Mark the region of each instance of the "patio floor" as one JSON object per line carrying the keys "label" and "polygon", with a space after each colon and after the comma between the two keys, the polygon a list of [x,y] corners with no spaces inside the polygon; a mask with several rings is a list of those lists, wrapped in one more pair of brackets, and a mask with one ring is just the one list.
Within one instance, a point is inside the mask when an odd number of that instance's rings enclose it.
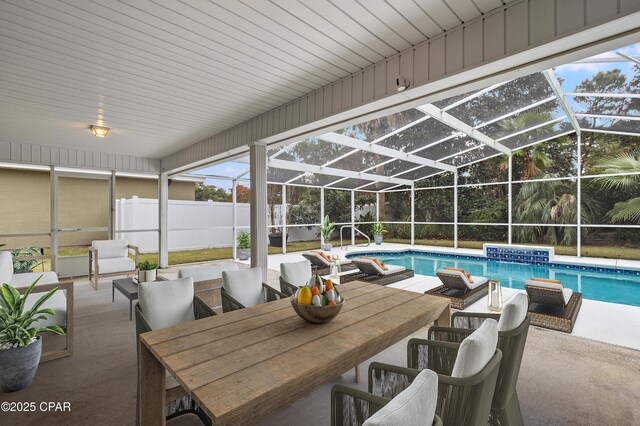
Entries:
{"label": "patio floor", "polygon": [[[136,369],[135,352],[135,323],[128,320],[128,301],[116,294],[115,304],[111,302],[111,286],[108,280],[103,281],[98,292],[93,291],[86,280],[76,280],[76,336],[74,356],[42,364],[32,386],[22,391],[10,394],[0,394],[3,401],[70,401],[71,413],[3,413],[1,424],[6,425],[43,425],[58,424],[81,425],[130,425],[134,418]],[[532,327],[528,340],[518,385],[518,390],[526,425],[614,424],[619,425],[639,424],[640,420],[640,407],[635,400],[640,392],[640,358],[637,351],[592,341],[542,329]],[[261,425],[328,425],[330,421],[330,388],[335,383],[345,383],[355,386],[353,370],[260,422]],[[371,359],[405,365],[406,339]],[[277,286],[278,272],[269,271],[269,284]],[[166,276],[174,275],[178,269],[172,268],[161,273]],[[364,388],[367,384],[363,381],[356,387]],[[425,329],[416,335],[425,336]],[[270,259],[275,263],[277,259],[271,255]],[[368,362],[362,366],[365,372]]]}

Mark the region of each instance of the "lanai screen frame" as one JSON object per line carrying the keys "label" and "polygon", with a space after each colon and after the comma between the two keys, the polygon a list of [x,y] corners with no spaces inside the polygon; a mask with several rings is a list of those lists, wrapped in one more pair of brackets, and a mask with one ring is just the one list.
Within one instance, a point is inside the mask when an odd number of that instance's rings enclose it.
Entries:
{"label": "lanai screen frame", "polygon": [[[384,221],[380,223],[405,223],[411,226],[411,245],[415,244],[415,225],[453,225],[453,247],[458,248],[459,226],[506,226],[508,230],[507,244],[513,244],[513,226],[544,227],[564,227],[577,228],[576,241],[576,256],[581,257],[582,228],[631,228],[640,229],[640,225],[582,224],[582,179],[612,176],[607,174],[582,176],[582,132],[610,133],[640,137],[640,133],[583,127],[579,119],[598,118],[617,120],[640,120],[639,116],[627,115],[602,115],[587,113],[575,113],[568,99],[579,97],[611,97],[640,98],[639,93],[565,93],[553,68],[519,78],[542,75],[553,95],[513,110],[473,126],[451,115],[449,111],[514,80],[505,81],[464,96],[445,106],[437,107],[433,103],[416,107],[424,116],[377,137],[372,142],[334,132],[316,137],[322,142],[338,144],[352,149],[349,153],[328,160],[320,165],[314,165],[278,159],[300,141],[269,149],[268,166],[284,170],[299,171],[296,175],[281,182],[267,179],[268,185],[282,185],[282,224],[268,226],[268,228],[283,228],[283,253],[286,253],[287,227],[317,227],[322,223],[300,224],[287,224],[287,186],[320,187],[320,219],[325,215],[325,189],[351,191],[350,221],[336,224],[352,226],[380,222],[380,193],[410,192],[411,200],[410,222]],[[576,224],[513,223],[513,184],[540,182],[552,180],[568,180],[576,182],[577,211]],[[577,140],[576,176],[513,180],[513,152],[575,133]],[[458,188],[487,186],[508,185],[508,223],[460,222],[458,218]],[[428,120],[434,120],[450,128],[450,135],[408,153],[380,146],[378,143]],[[453,187],[453,222],[415,222],[415,191],[426,191]],[[549,103],[555,103],[564,113],[549,120],[494,139],[482,133],[482,128]],[[461,154],[460,150],[441,158],[417,158],[415,154],[445,141],[462,136],[480,144],[466,151],[472,151],[479,148],[496,150],[493,154],[468,162],[452,166],[446,162]],[[502,155],[508,155],[508,181],[480,183],[459,184],[458,173],[461,168]],[[366,167],[358,171],[338,170],[339,175],[332,175],[336,170],[333,166],[336,162],[359,151],[377,154],[388,157],[384,162]],[[376,213],[375,222],[357,222],[355,216],[355,196],[357,192],[376,193]],[[559,124],[565,124],[565,129],[551,136],[512,148],[502,142],[541,127]],[[395,161],[415,162],[415,167],[390,176],[378,175],[380,179],[375,179],[375,168]],[[195,175],[201,177],[232,180],[232,200],[234,204],[234,220],[233,233],[243,227],[237,226],[235,208],[237,202],[236,191],[238,182],[247,181],[248,169],[236,176]],[[453,173],[453,185],[434,186],[425,188],[415,188],[416,182],[448,171]],[[619,53],[617,57],[596,57],[579,61],[583,63],[630,62],[640,65],[640,59]],[[330,183],[318,185],[300,180],[311,173],[336,177]],[[446,169],[414,179],[402,179],[402,175],[425,168]],[[339,183],[350,179],[363,179],[371,182],[352,188],[342,188]],[[382,190],[367,189],[379,182],[395,185]],[[234,237],[233,254],[235,259],[237,250]],[[355,244],[355,234],[351,232],[351,244]]]}

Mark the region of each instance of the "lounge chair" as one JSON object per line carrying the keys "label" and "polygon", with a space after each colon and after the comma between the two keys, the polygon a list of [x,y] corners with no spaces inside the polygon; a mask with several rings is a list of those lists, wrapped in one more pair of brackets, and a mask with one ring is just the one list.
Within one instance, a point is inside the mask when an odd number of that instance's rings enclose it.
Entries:
{"label": "lounge chair", "polygon": [[517,382],[525,345],[531,319],[527,316],[528,302],[526,294],[518,293],[503,307],[501,313],[479,313],[457,312],[452,315],[452,327],[430,327],[429,332],[429,339],[434,340],[460,343],[487,319],[494,319],[498,321],[498,342],[497,346],[503,354],[492,403],[489,425],[493,426],[506,425],[524,425],[516,389]]}
{"label": "lounge chair", "polygon": [[525,283],[525,289],[529,298],[529,314],[531,317],[531,324],[537,326],[564,332],[571,333],[572,331],[582,303],[582,294],[565,287],[562,284],[559,280],[552,280],[537,278],[533,278]]}
{"label": "lounge chair", "polygon": [[433,295],[443,297],[450,299],[452,308],[462,310],[481,299],[488,294],[488,282],[486,278],[467,275],[462,269],[452,268],[445,268],[437,271],[436,275],[444,284],[430,290],[426,291],[425,294]]}
{"label": "lounge chair", "polygon": [[[302,253],[303,257],[311,262],[312,269],[314,274],[322,275],[326,275],[330,274],[330,269],[332,262],[327,258],[323,256],[324,253],[317,251],[307,251]],[[339,260],[338,262],[341,266],[342,272],[348,271],[356,269],[352,262],[348,260]]]}
{"label": "lounge chair", "polygon": [[[139,251],[138,247],[130,245],[126,240],[99,240],[93,241],[89,250],[89,284],[96,290],[98,290],[100,277],[110,276],[135,273],[137,267]],[[129,258],[130,251],[134,254],[134,259]]]}
{"label": "lounge chair", "polygon": [[299,287],[306,285],[312,275],[311,261],[305,259],[305,260],[299,262],[281,263],[280,266],[280,279],[281,292],[288,296],[292,296],[296,292]]}
{"label": "lounge chair", "polygon": [[223,284],[221,291],[223,312],[228,312],[249,307],[268,302],[278,300],[288,296],[262,282],[262,274],[261,269],[256,267],[251,269],[234,271],[226,271],[222,272]]}
{"label": "lounge chair", "polygon": [[332,394],[331,425],[372,426],[393,426],[397,425],[410,426],[428,425],[437,426],[442,426],[442,421],[435,413],[438,395],[438,377],[436,373],[430,370],[424,370],[416,373],[410,385],[392,399],[383,397],[338,384],[332,388]]}
{"label": "lounge chair", "polygon": [[411,339],[408,344],[408,368],[372,362],[369,369],[369,390],[376,395],[389,398],[406,389],[419,371],[426,369],[435,371],[438,375],[438,399],[436,407],[436,413],[445,425],[459,425],[486,426],[489,419],[490,410],[503,353],[497,348],[498,338],[498,324],[494,319],[488,319],[476,330],[471,333],[460,343],[418,339]]}
{"label": "lounge chair", "polygon": [[352,261],[353,265],[359,269],[358,273],[343,275],[340,278],[342,284],[357,280],[365,281],[380,285],[386,285],[407,279],[414,276],[414,271],[401,266],[391,265],[385,265],[381,262],[377,263],[377,259],[369,258],[359,258]]}

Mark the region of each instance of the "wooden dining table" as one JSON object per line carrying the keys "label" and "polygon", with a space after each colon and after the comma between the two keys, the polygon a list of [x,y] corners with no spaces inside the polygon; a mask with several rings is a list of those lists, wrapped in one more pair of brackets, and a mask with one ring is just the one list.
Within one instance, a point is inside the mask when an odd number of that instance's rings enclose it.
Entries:
{"label": "wooden dining table", "polygon": [[311,324],[296,315],[288,298],[216,316],[142,334],[140,338],[140,421],[142,425],[165,425],[165,370],[171,374],[212,420],[215,426],[252,424],[329,382],[413,333],[434,322],[439,325],[450,325],[450,304],[447,299],[356,281],[339,287],[345,303],[339,315],[331,322],[324,324]]}

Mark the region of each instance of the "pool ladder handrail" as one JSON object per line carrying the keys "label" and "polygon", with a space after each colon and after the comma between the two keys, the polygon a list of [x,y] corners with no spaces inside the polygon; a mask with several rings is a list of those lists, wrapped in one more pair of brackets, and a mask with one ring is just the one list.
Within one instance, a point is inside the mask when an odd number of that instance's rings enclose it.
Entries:
{"label": "pool ladder handrail", "polygon": [[354,230],[356,232],[363,236],[367,239],[368,243],[365,245],[354,244],[353,246],[356,247],[356,246],[361,247],[368,247],[370,244],[370,238],[364,233],[358,229],[354,226],[350,225],[345,225],[340,228],[340,236],[341,250],[348,250],[349,245],[348,243],[346,247],[343,247],[343,229],[346,228],[350,228]]}

